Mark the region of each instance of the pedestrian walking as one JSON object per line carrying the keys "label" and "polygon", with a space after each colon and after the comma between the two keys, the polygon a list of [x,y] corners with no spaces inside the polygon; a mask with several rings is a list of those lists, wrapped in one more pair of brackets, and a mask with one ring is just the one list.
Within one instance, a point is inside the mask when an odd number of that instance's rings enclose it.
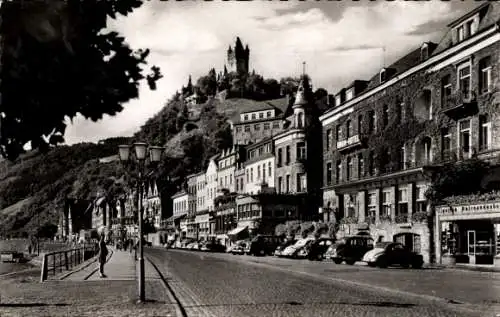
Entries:
{"label": "pedestrian walking", "polygon": [[103,278],[107,277],[104,273],[104,266],[106,262],[106,258],[108,254],[108,250],[106,245],[105,240],[104,234],[102,234],[99,243],[99,267],[100,277]]}

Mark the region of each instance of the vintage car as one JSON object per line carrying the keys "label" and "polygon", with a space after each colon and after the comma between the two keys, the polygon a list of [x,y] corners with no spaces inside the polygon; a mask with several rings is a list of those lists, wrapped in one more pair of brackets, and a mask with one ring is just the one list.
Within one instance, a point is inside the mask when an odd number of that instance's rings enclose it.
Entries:
{"label": "vintage car", "polygon": [[307,255],[305,248],[310,242],[314,240],[314,238],[306,238],[298,240],[295,244],[286,247],[282,253],[282,256],[285,257],[293,258],[306,257]]}
{"label": "vintage car", "polygon": [[315,240],[309,244],[307,258],[312,261],[315,260],[319,260],[319,261],[323,260],[325,253],[330,246],[334,244],[334,240],[330,238],[320,238],[316,240]]}
{"label": "vintage car", "polygon": [[287,247],[296,243],[298,241],[293,239],[284,242],[278,246],[274,252],[274,256],[281,257],[283,252]]}
{"label": "vintage car", "polygon": [[354,236],[349,236],[339,241],[330,247],[325,254],[325,258],[333,261],[337,264],[340,264],[344,261],[351,266],[362,259],[364,254],[373,248],[374,240],[370,236],[366,235],[356,235]]}
{"label": "vintage car", "polygon": [[406,268],[410,267],[417,269],[421,268],[423,264],[423,258],[420,254],[413,252],[400,243],[394,242],[382,242],[377,244],[375,248],[364,255],[362,261],[365,262],[370,266],[374,267],[376,266],[382,268],[393,265],[400,265]]}

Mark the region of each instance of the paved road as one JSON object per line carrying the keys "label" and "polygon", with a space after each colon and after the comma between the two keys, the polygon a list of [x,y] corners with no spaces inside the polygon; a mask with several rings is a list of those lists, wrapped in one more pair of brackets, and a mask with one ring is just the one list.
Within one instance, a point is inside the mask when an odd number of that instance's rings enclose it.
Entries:
{"label": "paved road", "polygon": [[[500,292],[490,294],[498,288],[491,287],[492,277],[497,287],[498,276],[493,277],[477,272],[459,272],[444,270],[409,270],[395,269],[383,270],[359,266],[336,265],[328,262],[312,262],[300,260],[279,259],[270,257],[260,258],[222,254],[212,254],[174,250],[147,249],[146,254],[161,270],[189,316],[373,316],[495,316],[500,313],[500,307],[493,307],[494,302],[500,299]],[[451,303],[447,300],[437,298],[446,293],[447,287],[453,296],[445,298],[454,299]],[[464,301],[456,298],[468,299],[467,293],[474,291],[481,294],[472,294],[472,300]]]}

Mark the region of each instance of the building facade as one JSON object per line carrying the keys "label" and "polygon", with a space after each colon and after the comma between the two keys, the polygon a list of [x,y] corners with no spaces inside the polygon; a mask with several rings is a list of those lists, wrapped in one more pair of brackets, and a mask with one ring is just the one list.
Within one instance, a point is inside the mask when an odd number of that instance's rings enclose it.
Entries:
{"label": "building facade", "polygon": [[[485,4],[449,25],[446,35],[440,43],[425,43],[388,67],[382,69],[366,84],[348,87],[337,94],[334,107],[321,116],[323,131],[323,214],[325,221],[334,217],[341,222],[341,235],[353,234],[367,230],[376,241],[399,241],[411,249],[422,254],[425,262],[441,261],[437,246],[441,235],[435,234],[434,211],[425,193],[431,184],[430,172],[436,166],[452,161],[461,161],[474,157],[485,159],[498,152],[498,111],[492,111],[491,105],[496,103],[494,91],[498,83],[497,67],[500,35],[495,22],[500,18],[498,4]],[[489,233],[492,238],[494,233],[492,224]]]}
{"label": "building facade", "polygon": [[288,98],[282,98],[268,101],[257,101],[242,99],[238,105],[242,110],[230,120],[231,124],[234,144],[246,144],[258,142],[263,139],[271,137],[279,133],[283,130],[283,125],[284,113],[288,106],[290,99]]}

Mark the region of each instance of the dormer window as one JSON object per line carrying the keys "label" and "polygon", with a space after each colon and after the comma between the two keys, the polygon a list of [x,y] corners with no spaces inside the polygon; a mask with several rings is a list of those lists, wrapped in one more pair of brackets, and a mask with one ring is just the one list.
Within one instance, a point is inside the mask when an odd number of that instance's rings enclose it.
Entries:
{"label": "dormer window", "polygon": [[460,42],[465,40],[476,33],[478,27],[479,21],[479,15],[476,15],[476,16],[469,19],[456,26],[454,30],[455,36],[455,42]]}
{"label": "dormer window", "polygon": [[424,44],[421,48],[421,61],[426,61],[424,60],[428,59],[429,55],[429,49],[427,44]]}
{"label": "dormer window", "polygon": [[386,70],[384,67],[380,72],[380,83],[382,83],[386,81]]}
{"label": "dormer window", "polygon": [[256,114],[254,113],[251,115],[252,119],[252,120],[256,120]]}
{"label": "dormer window", "polygon": [[348,101],[354,98],[354,87],[349,88],[346,92],[346,101]]}
{"label": "dormer window", "polygon": [[248,117],[249,119],[248,115],[244,115],[244,121],[248,121]]}

